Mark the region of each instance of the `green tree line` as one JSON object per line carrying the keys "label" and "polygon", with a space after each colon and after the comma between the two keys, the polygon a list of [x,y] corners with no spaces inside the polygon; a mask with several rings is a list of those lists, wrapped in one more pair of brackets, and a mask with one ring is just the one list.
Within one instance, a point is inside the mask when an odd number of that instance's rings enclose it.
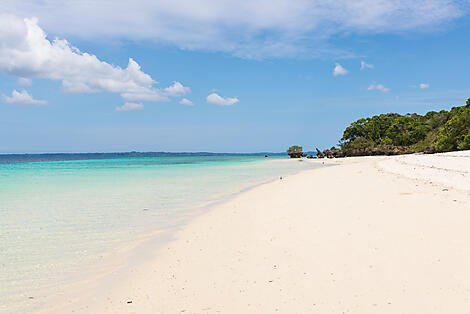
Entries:
{"label": "green tree line", "polygon": [[359,119],[346,128],[340,141],[340,149],[338,154],[344,156],[424,152],[428,153],[470,149],[470,97],[464,106],[453,107],[450,111],[442,110],[438,112],[434,111],[421,115],[415,113],[403,115],[395,113],[383,114],[371,117]]}

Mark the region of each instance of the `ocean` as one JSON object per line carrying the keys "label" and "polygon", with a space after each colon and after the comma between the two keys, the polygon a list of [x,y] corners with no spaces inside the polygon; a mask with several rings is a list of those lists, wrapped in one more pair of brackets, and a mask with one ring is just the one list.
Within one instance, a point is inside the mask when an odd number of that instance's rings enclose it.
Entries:
{"label": "ocean", "polygon": [[291,160],[284,156],[269,157],[249,155],[233,155],[205,156],[191,155],[140,157],[104,156],[83,160],[79,157],[61,158],[57,155],[27,158],[23,155],[0,157],[0,292],[0,312],[12,313],[27,310],[30,303],[65,285],[82,277],[86,269],[93,270],[93,262],[121,245],[160,231],[171,232],[193,217],[204,212],[210,205],[224,200],[250,187],[319,165],[305,161]]}

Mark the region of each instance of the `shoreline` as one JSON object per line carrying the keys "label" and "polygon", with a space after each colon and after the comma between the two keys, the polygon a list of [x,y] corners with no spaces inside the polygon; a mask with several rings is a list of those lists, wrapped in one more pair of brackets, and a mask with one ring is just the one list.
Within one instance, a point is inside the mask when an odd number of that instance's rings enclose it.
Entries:
{"label": "shoreline", "polygon": [[451,188],[444,192],[441,185],[386,172],[376,164],[388,157],[361,157],[357,158],[307,161],[312,162],[337,163],[337,167],[328,167],[306,170],[279,180],[257,186],[213,207],[189,222],[176,232],[174,238],[157,249],[148,246],[147,256],[136,257],[139,263],[130,264],[107,280],[88,289],[87,293],[63,300],[67,306],[40,312],[45,313],[63,313],[73,311],[77,313],[242,313],[342,312],[380,313],[441,313],[450,309],[454,313],[463,313],[470,305],[470,283],[464,280],[466,265],[470,260],[470,250],[463,245],[467,236],[465,224],[470,222],[468,192]]}
{"label": "shoreline", "polygon": [[[276,181],[279,177],[274,177],[270,179],[259,179],[239,189],[226,192],[202,203],[192,206],[190,211],[174,220],[172,224],[154,231],[148,231],[140,234],[133,239],[122,242],[117,246],[99,255],[93,256],[91,262],[86,264],[84,270],[86,274],[75,274],[60,286],[49,289],[43,293],[33,295],[30,299],[31,305],[18,305],[18,309],[24,310],[29,313],[45,313],[56,312],[61,313],[64,306],[87,299],[87,290],[97,286],[108,286],[108,282],[112,282],[116,273],[127,273],[130,266],[135,267],[146,263],[157,255],[165,245],[174,241],[174,235],[200,216],[206,214],[214,208],[226,203],[240,195],[263,185]],[[298,162],[289,159],[281,160],[274,159],[266,161],[275,163]],[[298,169],[281,176],[291,176],[303,171]],[[149,249],[155,252],[147,256]],[[16,309],[10,312],[15,313]],[[81,296],[76,298],[77,294]],[[306,170],[314,169],[313,167]]]}

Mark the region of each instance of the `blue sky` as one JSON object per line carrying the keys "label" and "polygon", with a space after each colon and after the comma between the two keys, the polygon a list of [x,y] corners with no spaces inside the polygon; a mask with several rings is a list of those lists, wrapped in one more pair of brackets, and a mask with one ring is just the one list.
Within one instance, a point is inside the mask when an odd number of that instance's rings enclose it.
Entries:
{"label": "blue sky", "polygon": [[[317,1],[253,1],[249,3],[203,0],[196,5],[189,1],[156,1],[136,0],[130,5],[124,1],[102,1],[92,9],[83,2],[45,0],[40,6],[31,1],[6,1],[0,14],[0,153],[31,152],[174,151],[248,152],[265,151],[284,151],[289,145],[300,144],[307,150],[335,145],[347,125],[358,118],[386,112],[424,112],[444,109],[463,104],[470,95],[469,59],[470,35],[469,2],[422,0],[408,3],[400,1]],[[361,62],[367,63],[361,71]]]}

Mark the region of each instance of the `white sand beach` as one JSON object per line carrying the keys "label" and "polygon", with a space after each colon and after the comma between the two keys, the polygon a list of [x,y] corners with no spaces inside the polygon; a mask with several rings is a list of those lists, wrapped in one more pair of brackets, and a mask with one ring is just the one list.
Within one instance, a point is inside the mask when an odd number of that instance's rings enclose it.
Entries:
{"label": "white sand beach", "polygon": [[370,157],[303,161],[337,164],[329,167],[305,171],[255,188],[219,205],[189,223],[162,247],[147,246],[147,251],[138,262],[132,261],[119,270],[95,282],[85,284],[80,294],[64,294],[61,303],[47,309],[43,313],[323,313],[454,313],[468,313],[470,308],[470,244],[470,152],[388,157]]}

